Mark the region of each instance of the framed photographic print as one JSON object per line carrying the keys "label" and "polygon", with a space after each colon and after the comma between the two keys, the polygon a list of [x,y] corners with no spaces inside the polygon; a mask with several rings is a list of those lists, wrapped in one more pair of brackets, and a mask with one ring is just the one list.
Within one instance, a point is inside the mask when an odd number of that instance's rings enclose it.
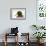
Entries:
{"label": "framed photographic print", "polygon": [[37,5],[36,3],[37,10],[36,21],[37,25],[46,25],[45,22],[46,24],[46,0],[37,0]]}
{"label": "framed photographic print", "polygon": [[10,8],[10,18],[14,20],[14,19],[17,20],[15,19],[20,20],[26,19],[26,8]]}
{"label": "framed photographic print", "polygon": [[37,15],[39,18],[40,19],[46,18],[46,0],[37,0]]}

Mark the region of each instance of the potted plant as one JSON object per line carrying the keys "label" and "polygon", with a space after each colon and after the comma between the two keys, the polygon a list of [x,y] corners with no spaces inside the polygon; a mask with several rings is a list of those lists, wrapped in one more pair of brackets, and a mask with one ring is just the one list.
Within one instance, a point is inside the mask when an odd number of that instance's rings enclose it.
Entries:
{"label": "potted plant", "polygon": [[45,34],[46,34],[45,32],[36,32],[33,34],[37,39],[38,43],[42,43],[39,41],[43,38],[46,38],[43,36],[46,36]]}

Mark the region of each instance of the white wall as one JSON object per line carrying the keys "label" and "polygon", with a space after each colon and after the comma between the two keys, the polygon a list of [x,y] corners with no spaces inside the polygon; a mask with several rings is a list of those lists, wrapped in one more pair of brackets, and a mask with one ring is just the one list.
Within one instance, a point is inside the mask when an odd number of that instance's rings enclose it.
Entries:
{"label": "white wall", "polygon": [[[33,24],[36,24],[36,0],[0,0],[0,34],[5,33],[3,32],[8,32],[9,31],[10,33],[10,30],[7,30],[12,27],[17,27],[15,26],[19,27],[19,31],[22,32],[29,32],[32,37],[32,32],[33,32],[30,26]],[[11,20],[10,17],[10,8],[26,8],[26,20]]]}

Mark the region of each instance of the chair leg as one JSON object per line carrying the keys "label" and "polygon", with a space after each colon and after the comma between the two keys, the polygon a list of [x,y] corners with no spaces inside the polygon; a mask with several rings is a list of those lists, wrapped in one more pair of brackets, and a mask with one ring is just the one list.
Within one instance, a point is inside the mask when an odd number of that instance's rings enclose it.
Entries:
{"label": "chair leg", "polygon": [[17,33],[17,37],[16,41],[17,39],[16,46],[20,46],[18,44],[18,35]]}
{"label": "chair leg", "polygon": [[5,41],[5,46],[7,46],[7,34],[5,34],[5,40],[4,43]]}
{"label": "chair leg", "polygon": [[4,42],[5,46],[7,46],[7,42],[6,41]]}

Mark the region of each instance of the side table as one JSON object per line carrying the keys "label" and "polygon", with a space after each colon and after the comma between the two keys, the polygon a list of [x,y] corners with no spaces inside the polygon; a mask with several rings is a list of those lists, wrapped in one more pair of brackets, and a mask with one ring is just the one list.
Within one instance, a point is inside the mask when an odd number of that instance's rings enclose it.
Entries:
{"label": "side table", "polygon": [[16,40],[15,38],[16,41],[17,39],[16,46],[18,46],[18,34],[19,33],[15,34],[6,33],[5,36],[5,46],[7,46],[8,42],[7,41],[8,36],[7,38],[8,35],[10,39],[10,36],[16,36]]}

